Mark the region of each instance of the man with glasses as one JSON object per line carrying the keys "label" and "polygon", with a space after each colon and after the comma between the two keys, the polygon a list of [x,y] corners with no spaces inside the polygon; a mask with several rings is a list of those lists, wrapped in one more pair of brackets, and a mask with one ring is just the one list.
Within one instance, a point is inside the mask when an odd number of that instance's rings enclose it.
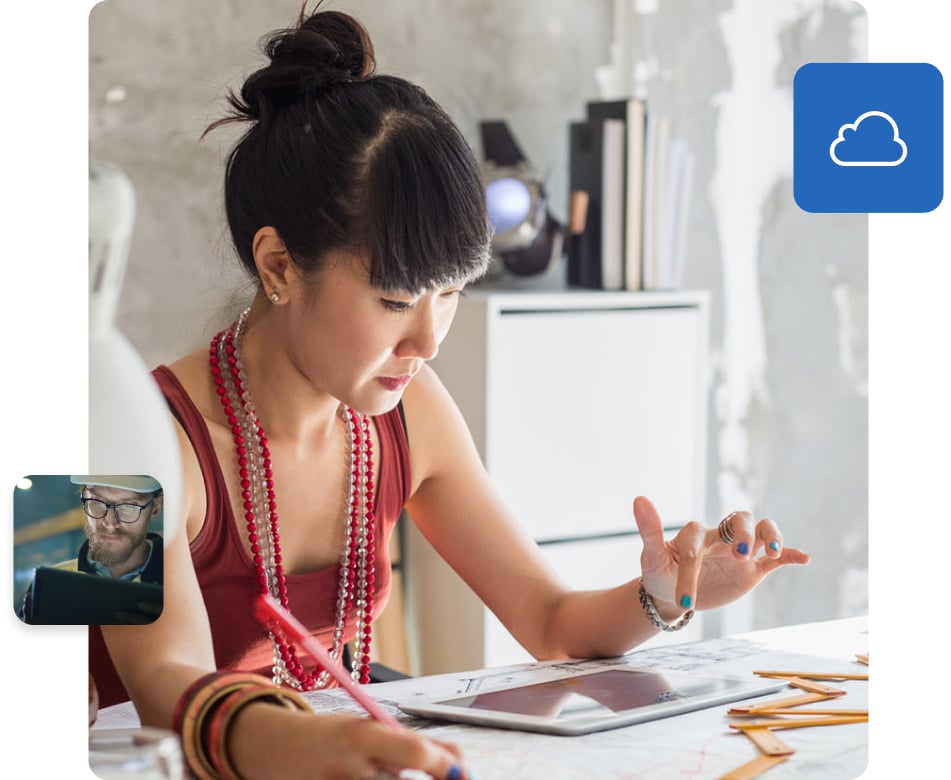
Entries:
{"label": "man with glasses", "polygon": [[59,564],[57,568],[65,568],[126,580],[162,583],[162,537],[149,531],[149,522],[161,512],[162,500],[161,485],[149,476],[125,476],[73,475],[70,481],[80,486],[80,498],[86,517],[84,529],[87,540],[80,549],[77,559]]}
{"label": "man with glasses", "polygon": [[[163,585],[163,541],[160,534],[149,531],[149,525],[162,511],[162,486],[150,476],[124,475],[72,475],[69,480],[79,486],[79,499],[85,514],[84,532],[86,537],[75,558],[55,564],[53,568],[120,580]],[[20,613],[27,621],[32,612],[32,586],[26,593]],[[157,616],[145,614],[137,617],[130,614],[128,622],[148,622]]]}

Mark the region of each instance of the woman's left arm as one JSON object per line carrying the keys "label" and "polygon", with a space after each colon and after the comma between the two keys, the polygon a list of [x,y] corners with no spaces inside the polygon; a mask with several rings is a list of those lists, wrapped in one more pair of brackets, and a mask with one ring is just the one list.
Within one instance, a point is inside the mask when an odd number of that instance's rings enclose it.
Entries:
{"label": "woman's left arm", "polygon": [[[537,659],[611,656],[623,653],[659,632],[641,608],[638,592],[641,578],[632,578],[639,566],[631,560],[631,572],[618,572],[619,587],[594,591],[571,591],[546,561],[534,541],[514,519],[491,484],[461,413],[433,372],[428,367],[418,374],[403,396],[411,454],[412,486],[407,510],[424,536],[524,647]],[[649,501],[637,499],[634,518],[645,542],[641,562],[645,588],[654,598],[661,619],[671,623],[686,610],[673,594],[688,590],[698,608],[712,607],[734,600],[754,586],[771,568],[799,560],[796,551],[786,548],[777,556],[751,563],[713,545],[716,529],[706,530],[697,523],[688,524],[672,541],[664,541],[660,520]],[[737,543],[747,534],[746,519],[736,523]],[[561,477],[551,474],[553,484]]]}

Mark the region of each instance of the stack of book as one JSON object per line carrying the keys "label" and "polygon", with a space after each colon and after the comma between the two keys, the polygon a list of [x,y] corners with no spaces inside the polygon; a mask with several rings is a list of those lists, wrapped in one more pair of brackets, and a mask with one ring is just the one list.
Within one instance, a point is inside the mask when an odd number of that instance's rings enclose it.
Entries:
{"label": "stack of book", "polygon": [[676,289],[682,286],[687,231],[686,225],[693,181],[694,156],[684,141],[671,137],[669,118],[648,109],[644,99],[587,102],[587,118],[569,125],[569,184],[571,196],[567,252],[568,285],[607,290],[653,290]]}

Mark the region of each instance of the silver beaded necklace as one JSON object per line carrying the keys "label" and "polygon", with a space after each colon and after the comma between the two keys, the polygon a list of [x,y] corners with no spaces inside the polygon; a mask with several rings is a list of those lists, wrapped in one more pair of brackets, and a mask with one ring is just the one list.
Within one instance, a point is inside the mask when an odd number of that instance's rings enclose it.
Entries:
{"label": "silver beaded necklace", "polygon": [[[254,407],[239,346],[250,309],[246,309],[230,328],[216,336],[211,345],[212,374],[235,439],[248,534],[261,588],[287,607],[287,592],[281,559],[279,532],[268,442]],[[343,639],[348,615],[354,609],[356,633],[354,647],[355,661],[352,674],[356,681],[368,682],[374,574],[374,521],[372,453],[368,418],[342,404],[341,410],[349,431],[350,465],[347,489],[346,540],[340,559],[340,576],[337,592],[336,617],[330,654],[336,661],[341,657],[344,645]],[[285,684],[301,690],[326,687],[332,678],[325,669],[314,675],[305,673],[292,646],[273,632],[268,632],[273,646],[273,679],[276,684]]]}

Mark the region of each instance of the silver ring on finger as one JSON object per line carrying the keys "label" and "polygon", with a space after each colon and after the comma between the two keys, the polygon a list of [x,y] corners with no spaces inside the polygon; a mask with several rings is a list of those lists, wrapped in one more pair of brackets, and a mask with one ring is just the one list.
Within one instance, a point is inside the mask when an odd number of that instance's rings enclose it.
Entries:
{"label": "silver ring on finger", "polygon": [[731,546],[735,539],[734,532],[732,526],[732,519],[736,513],[735,512],[728,515],[719,522],[718,529],[718,533],[722,542]]}

